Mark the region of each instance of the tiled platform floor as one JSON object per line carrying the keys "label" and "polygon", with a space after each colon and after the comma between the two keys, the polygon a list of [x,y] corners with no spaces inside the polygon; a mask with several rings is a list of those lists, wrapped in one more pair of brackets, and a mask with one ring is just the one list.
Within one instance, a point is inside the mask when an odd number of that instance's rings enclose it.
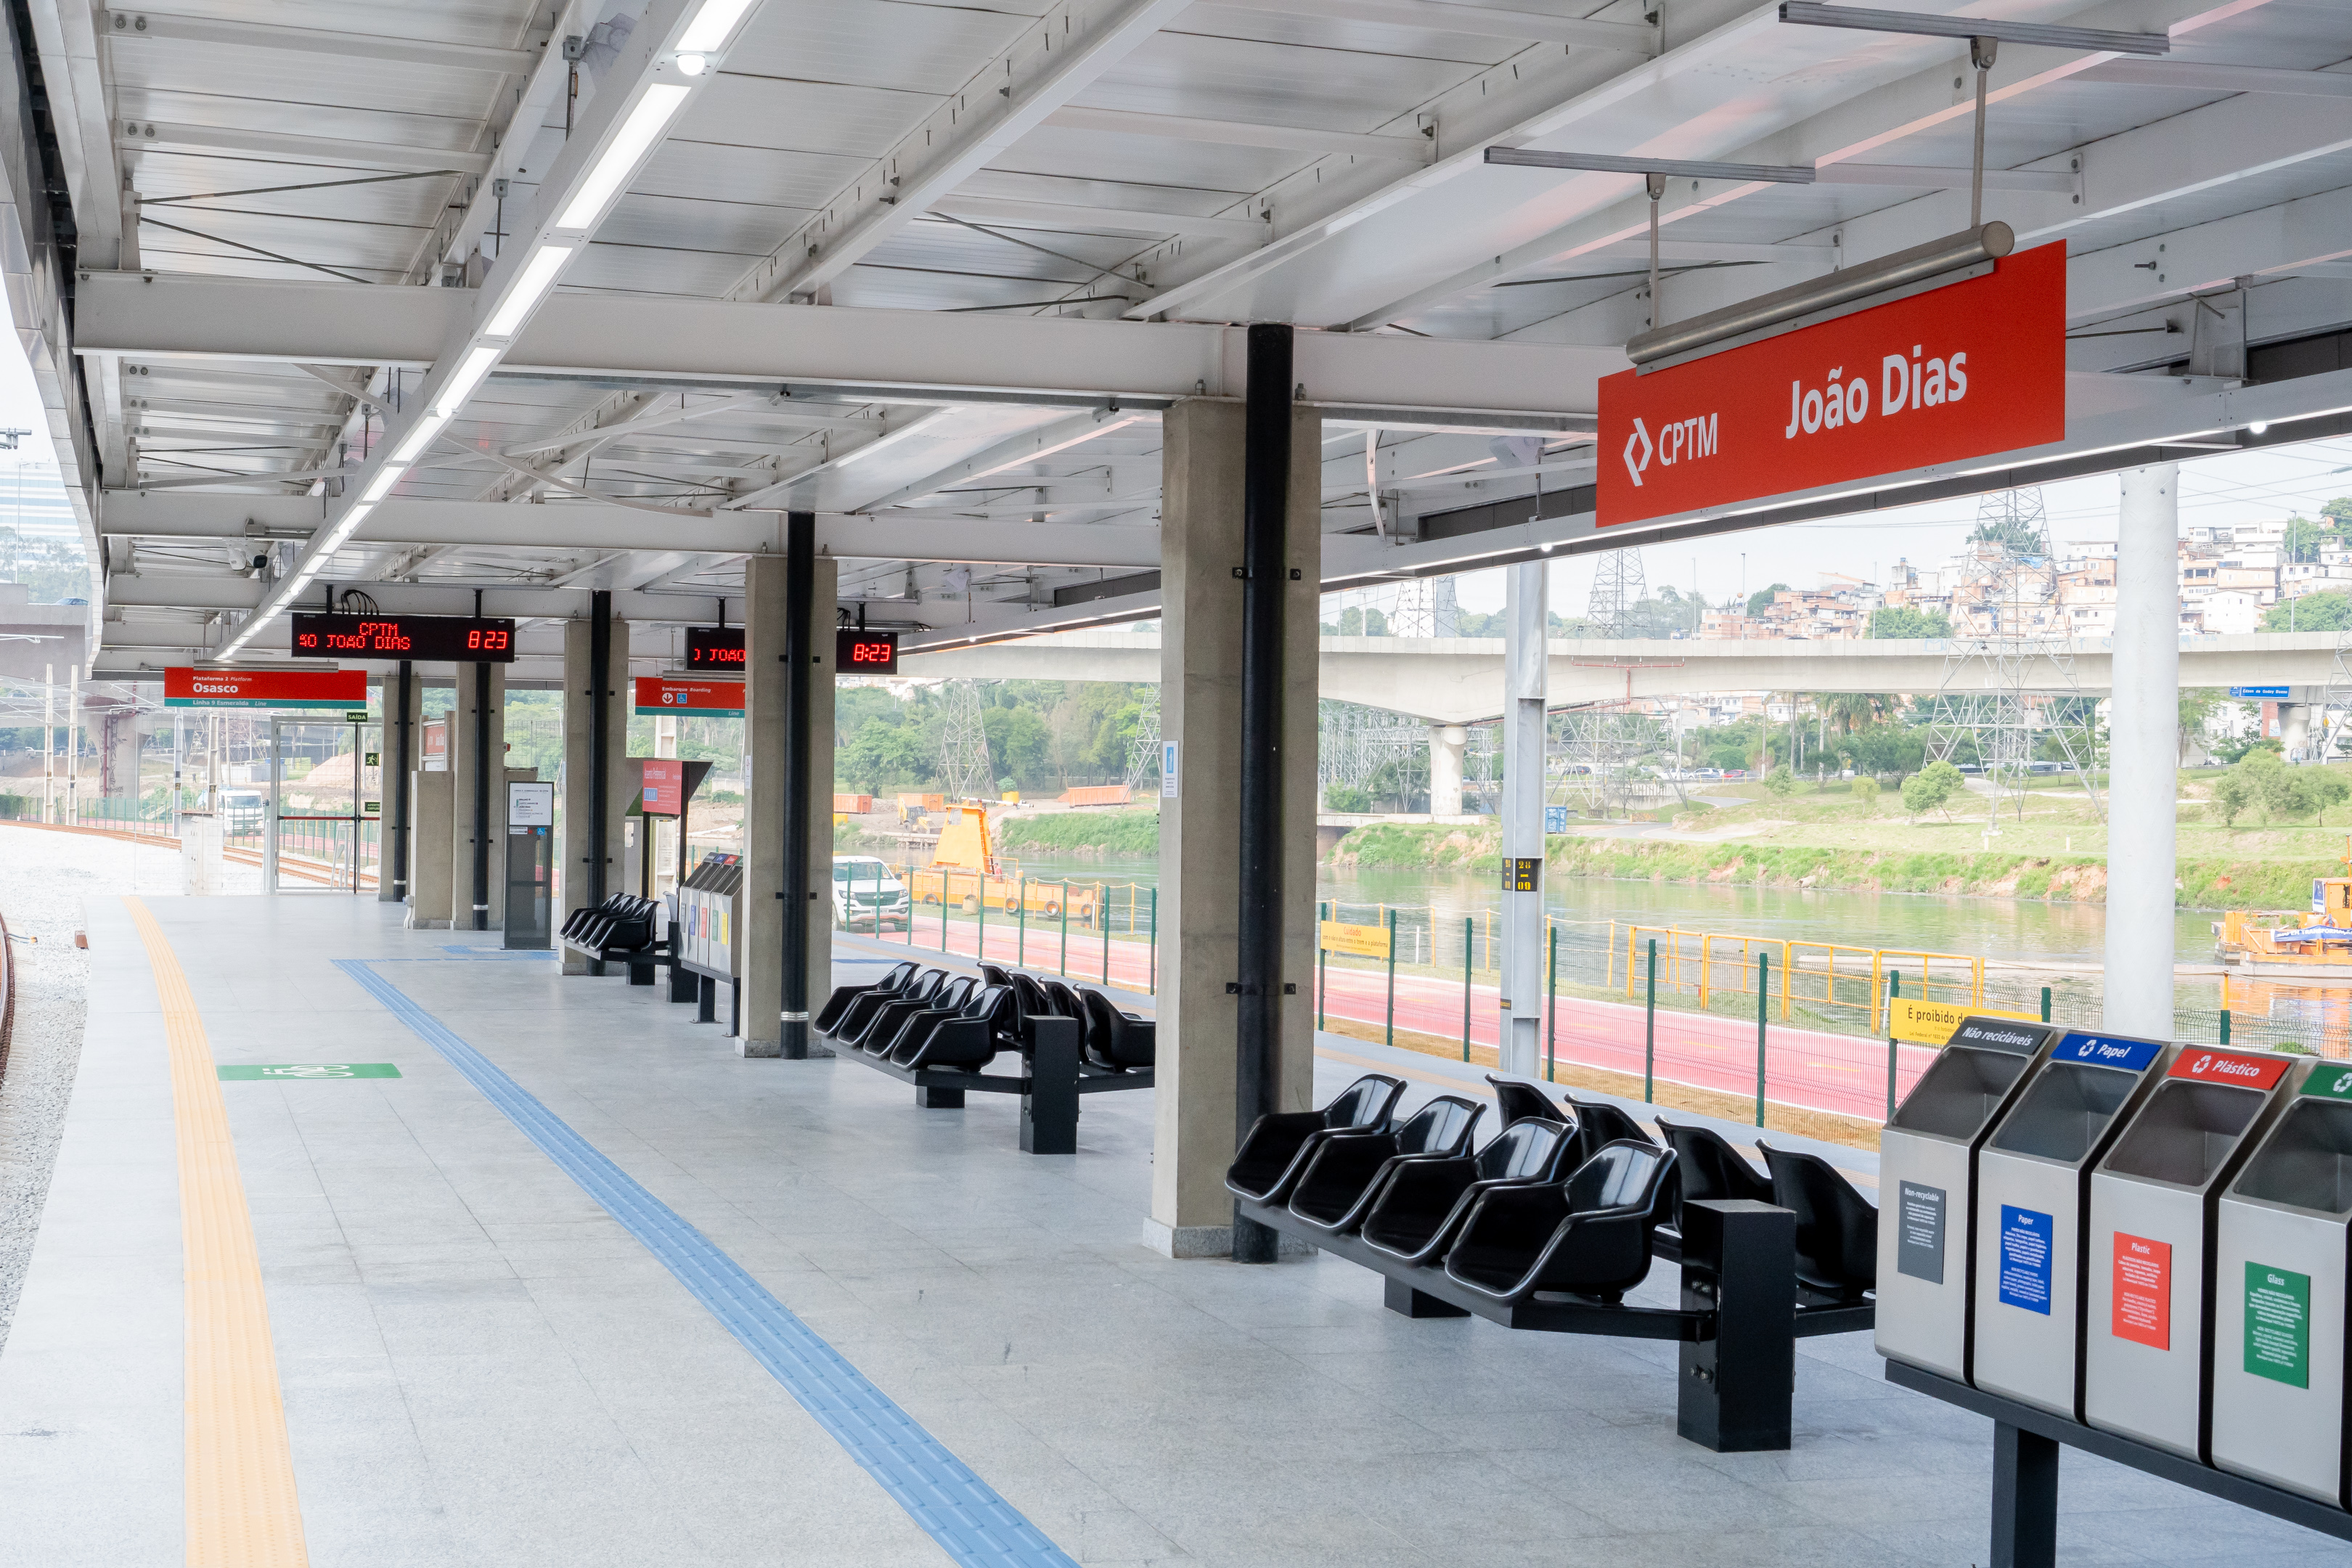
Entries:
{"label": "tiled platform floor", "polygon": [[[1350,1568],[1435,1564],[1654,1565],[1977,1563],[1986,1561],[1990,1426],[1884,1384],[1865,1335],[1801,1345],[1794,1450],[1716,1457],[1675,1437],[1672,1347],[1537,1335],[1386,1313],[1374,1276],[1328,1258],[1255,1268],[1162,1259],[1139,1244],[1150,1159],[1149,1094],[1088,1097],[1076,1159],[1020,1155],[1014,1100],[978,1096],[965,1111],[919,1111],[907,1087],[846,1063],[751,1061],[656,991],[558,975],[553,963],[457,960],[442,950],[488,938],[399,931],[374,902],[301,898],[151,901],[190,977],[221,1063],[392,1061],[399,1079],[224,1083],[263,1261],[311,1562],[328,1565],[940,1564],[945,1555],[650,1255],[471,1086],[331,962],[363,957],[478,1049],[743,1266],[1078,1562]],[[151,972],[119,902],[91,901],[91,1029],[44,1226],[0,1381],[0,1563],[120,1567],[181,1561],[181,1257],[170,1094]],[[2061,1546],[2067,1563],[2352,1563],[2352,1549],[2070,1453]],[[1323,1062],[1327,1089],[1361,1069]]]}

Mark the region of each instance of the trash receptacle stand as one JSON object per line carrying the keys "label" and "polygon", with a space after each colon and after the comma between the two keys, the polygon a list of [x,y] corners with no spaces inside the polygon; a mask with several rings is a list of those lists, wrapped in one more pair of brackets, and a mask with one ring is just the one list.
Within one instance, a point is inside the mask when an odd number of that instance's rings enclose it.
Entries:
{"label": "trash receptacle stand", "polygon": [[1691,1200],[1683,1205],[1682,1307],[1717,1312],[1714,1337],[1682,1343],[1676,1430],[1681,1436],[1717,1452],[1777,1451],[1790,1447],[1795,1333],[1794,1212],[1754,1200]]}
{"label": "trash receptacle stand", "polygon": [[1039,1154],[1072,1154],[1076,1152],[1081,1026],[1077,1019],[1037,1016],[1028,1020],[1035,1039],[1030,1067],[1029,1091],[1023,1096],[1020,1144],[1024,1152]]}
{"label": "trash receptacle stand", "polygon": [[2055,1440],[2000,1421],[1995,1424],[1990,1568],[2056,1568],[2055,1539],[2060,1446]]}

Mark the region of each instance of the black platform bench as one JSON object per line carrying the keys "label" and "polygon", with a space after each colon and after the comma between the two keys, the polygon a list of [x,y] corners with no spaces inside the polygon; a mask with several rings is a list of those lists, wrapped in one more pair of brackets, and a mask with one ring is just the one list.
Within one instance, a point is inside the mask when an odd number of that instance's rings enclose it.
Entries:
{"label": "black platform bench", "polygon": [[918,1105],[930,1109],[961,1109],[968,1092],[1015,1094],[1023,1098],[1019,1144],[1024,1152],[1040,1154],[1075,1153],[1080,1095],[1152,1088],[1153,1075],[1150,1068],[1111,1073],[1083,1060],[1081,1021],[1059,1016],[1026,1016],[1022,1021],[1034,1045],[1020,1058],[1024,1071],[1018,1076],[953,1068],[907,1068],[856,1049],[836,1049],[837,1058],[860,1064],[916,1086]]}

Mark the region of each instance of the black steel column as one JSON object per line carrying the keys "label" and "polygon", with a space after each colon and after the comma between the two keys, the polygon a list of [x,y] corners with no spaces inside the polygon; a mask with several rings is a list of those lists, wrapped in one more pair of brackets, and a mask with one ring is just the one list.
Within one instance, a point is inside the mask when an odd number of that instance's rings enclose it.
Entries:
{"label": "black steel column", "polygon": [[783,1058],[803,1059],[808,1055],[809,982],[807,961],[810,901],[817,897],[810,865],[811,683],[814,647],[814,513],[792,512],[787,515],[784,659],[787,665],[783,709],[783,913],[780,1054]]}
{"label": "black steel column", "polygon": [[591,731],[590,754],[590,821],[587,837],[591,865],[588,884],[590,906],[601,904],[607,895],[608,824],[611,759],[609,742],[610,671],[612,635],[612,596],[609,591],[592,592],[589,706]]}
{"label": "black steel column", "polygon": [[394,902],[405,902],[408,894],[409,870],[412,745],[411,709],[413,688],[413,665],[408,661],[400,661],[397,671],[394,754],[396,773],[391,795],[393,807],[390,867]]}
{"label": "black steel column", "polygon": [[[1276,1109],[1276,1077],[1279,1047],[1283,934],[1282,844],[1284,611],[1287,583],[1287,515],[1293,394],[1293,331],[1287,324],[1260,323],[1248,328],[1243,541],[1242,746],[1240,785],[1236,1070],[1237,1133],[1244,1136],[1259,1117]],[[1272,1263],[1278,1255],[1278,1233],[1235,1212],[1232,1257],[1238,1263]]]}
{"label": "black steel column", "polygon": [[474,754],[474,832],[472,843],[472,930],[488,931],[490,880],[490,740],[491,667],[484,662],[474,665],[475,679]]}
{"label": "black steel column", "polygon": [[1990,1562],[1993,1568],[2054,1568],[2060,1446],[2054,1439],[1997,1421],[1995,1426],[1993,1495]]}

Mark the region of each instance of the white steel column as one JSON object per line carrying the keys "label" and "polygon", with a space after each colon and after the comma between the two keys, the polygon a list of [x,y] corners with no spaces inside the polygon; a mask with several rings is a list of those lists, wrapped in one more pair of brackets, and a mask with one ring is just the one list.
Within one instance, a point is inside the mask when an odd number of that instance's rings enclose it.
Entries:
{"label": "white steel column", "polygon": [[1504,736],[1505,766],[1500,811],[1507,880],[1504,893],[1501,972],[1502,1072],[1530,1078],[1538,1072],[1543,991],[1544,896],[1539,872],[1531,891],[1509,891],[1508,870],[1513,861],[1532,858],[1540,866],[1545,847],[1543,826],[1546,742],[1548,563],[1537,562],[1507,568]]}
{"label": "white steel column", "polygon": [[2169,1039],[2173,1032],[2179,677],[2178,464],[2161,464],[2121,472],[2112,687],[2104,1027],[2117,1033]]}
{"label": "white steel column", "polygon": [[57,820],[54,812],[54,793],[55,758],[54,744],[55,697],[54,665],[44,665],[42,742],[42,821],[47,824]]}

